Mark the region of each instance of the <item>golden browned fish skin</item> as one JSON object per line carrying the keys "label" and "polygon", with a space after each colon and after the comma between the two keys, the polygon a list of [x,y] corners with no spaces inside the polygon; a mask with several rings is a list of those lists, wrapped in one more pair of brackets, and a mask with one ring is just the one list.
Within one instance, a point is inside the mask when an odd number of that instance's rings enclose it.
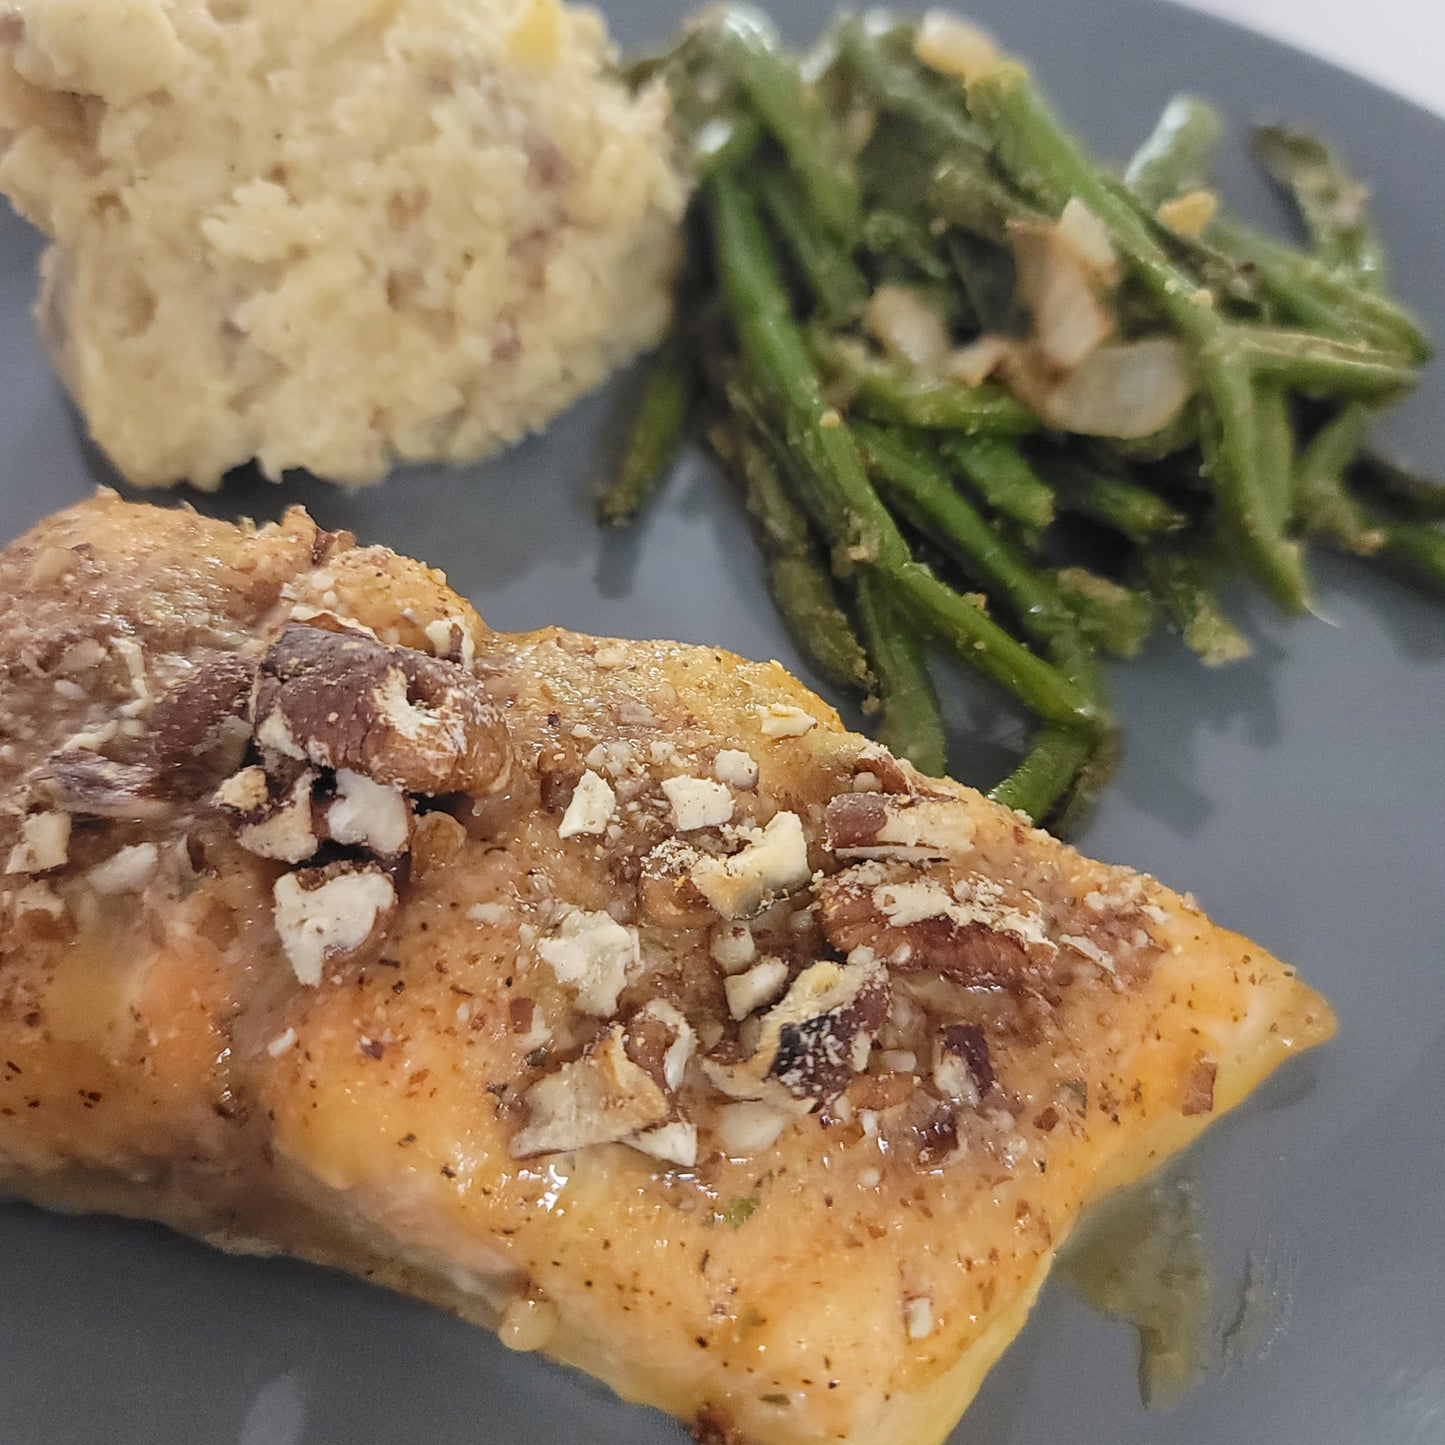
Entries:
{"label": "golden browned fish skin", "polygon": [[276,527],[244,528],[101,496],[46,521],[0,556],[0,1194],[156,1218],[233,1250],[282,1251],[364,1272],[498,1329],[514,1348],[540,1349],[682,1419],[701,1440],[769,1445],[932,1445],[947,1434],[1026,1311],[1081,1206],[1171,1155],[1284,1059],[1333,1031],[1329,1007],[1280,963],[1148,876],[1092,862],[959,784],[926,779],[858,736],[781,667],[671,643],[492,633],[437,572],[290,514]]}

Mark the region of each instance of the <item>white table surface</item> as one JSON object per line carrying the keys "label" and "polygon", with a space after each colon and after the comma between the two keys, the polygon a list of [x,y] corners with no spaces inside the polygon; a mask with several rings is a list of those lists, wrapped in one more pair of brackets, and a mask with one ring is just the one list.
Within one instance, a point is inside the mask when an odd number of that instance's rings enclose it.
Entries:
{"label": "white table surface", "polygon": [[1445,4],[1440,0],[1186,0],[1191,5],[1278,38],[1337,63],[1445,116]]}

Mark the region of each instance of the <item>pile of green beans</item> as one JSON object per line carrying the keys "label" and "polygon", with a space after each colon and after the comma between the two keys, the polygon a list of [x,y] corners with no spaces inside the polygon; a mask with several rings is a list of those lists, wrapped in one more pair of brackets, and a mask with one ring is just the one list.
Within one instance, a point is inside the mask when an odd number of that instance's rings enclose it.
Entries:
{"label": "pile of green beans", "polygon": [[[842,16],[809,55],[790,54],[765,15],[737,7],[705,13],[674,49],[637,69],[671,87],[680,137],[698,181],[691,254],[676,331],[654,362],[620,467],[599,506],[605,524],[637,517],[688,434],[703,434],[745,494],[779,610],[799,644],[834,685],[863,693],[882,741],[929,773],[945,771],[945,732],[927,667],[931,650],[949,652],[1021,703],[1040,725],[1022,761],[990,794],[1041,822],[1066,820],[1102,782],[1117,748],[1098,655],[1135,656],[1161,617],[1210,665],[1250,650],[1215,596],[1222,575],[1239,569],[1294,613],[1311,607],[1305,543],[1315,541],[1374,560],[1445,593],[1445,490],[1373,455],[1367,437],[1375,413],[1408,391],[1431,350],[1416,321],[1388,295],[1386,264],[1361,185],[1318,136],[1279,126],[1256,131],[1253,154],[1297,207],[1306,244],[1296,247],[1209,211],[1208,170],[1222,127],[1201,100],[1176,98],[1122,175],[1098,163],[1064,126],[1023,67],[1001,56],[957,79],[919,61],[915,23],[885,12]],[[1052,430],[1008,377],[971,383],[875,347],[864,314],[879,285],[905,286],[946,324],[951,346],[1030,331],[1009,239],[1019,227],[1049,226],[1072,201],[1101,225],[1120,275],[1109,301],[1117,337],[1174,337],[1188,356],[1193,392],[1177,417],[1152,437],[1075,436]],[[1184,196],[1206,208],[1202,224],[1172,226]]]}

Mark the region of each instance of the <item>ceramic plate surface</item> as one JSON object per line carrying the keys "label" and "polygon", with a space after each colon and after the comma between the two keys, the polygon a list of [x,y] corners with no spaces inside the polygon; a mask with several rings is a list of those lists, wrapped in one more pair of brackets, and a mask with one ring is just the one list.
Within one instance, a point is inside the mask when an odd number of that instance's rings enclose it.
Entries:
{"label": "ceramic plate surface", "polygon": [[[1239,604],[1258,647],[1250,663],[1210,673],[1168,639],[1112,679],[1127,744],[1121,774],[1080,841],[1091,854],[1141,867],[1194,892],[1213,916],[1300,964],[1341,1016],[1338,1040],[1280,1073],[1248,1105],[1213,1129],[1187,1157],[1221,1289],[1236,1288],[1252,1259],[1268,1299],[1267,1327],[1252,1351],[1208,1376],[1166,1415],[1140,1406],[1132,1332],[1094,1315],[1061,1284],[1047,1287],[1026,1329],[994,1371],[955,1439],[992,1445],[1441,1445],[1445,1429],[1445,609],[1346,561],[1318,561],[1320,620],[1287,623],[1247,596]],[[99,1219],[71,1220],[0,1206],[0,1445],[391,1445],[398,1440],[496,1445],[678,1445],[679,1428],[564,1370],[506,1352],[481,1330],[338,1275],[288,1262],[230,1260],[151,1226]],[[323,522],[439,564],[495,627],[524,629],[555,622],[600,634],[679,637],[802,668],[772,614],[738,509],[703,460],[690,457],[638,534],[603,538],[591,523],[589,496],[612,456],[634,377],[625,377],[504,458],[464,473],[416,469],[354,496],[320,485],[244,486],[200,503],[217,514],[269,517],[300,500]],[[1445,338],[1445,124],[1371,86],[1266,41],[1150,0],[978,0],[973,11],[1033,64],[1065,112],[1103,155],[1125,157],[1177,89],[1215,99],[1237,123],[1223,181],[1230,201],[1262,220],[1282,220],[1238,145],[1246,120],[1273,115],[1320,120],[1373,183],[1401,294]],[[82,439],[27,320],[39,242],[7,212],[0,220],[0,530],[5,539],[109,477]],[[1397,448],[1437,471],[1445,469],[1445,369],[1437,365],[1392,430]],[[684,15],[679,0],[608,0],[614,31],[624,44],[663,40]],[[809,39],[828,17],[822,0],[775,0],[775,11],[796,40]],[[997,748],[957,743],[954,770],[986,785],[1003,764]],[[1011,720],[973,701],[975,721],[1006,742]]]}

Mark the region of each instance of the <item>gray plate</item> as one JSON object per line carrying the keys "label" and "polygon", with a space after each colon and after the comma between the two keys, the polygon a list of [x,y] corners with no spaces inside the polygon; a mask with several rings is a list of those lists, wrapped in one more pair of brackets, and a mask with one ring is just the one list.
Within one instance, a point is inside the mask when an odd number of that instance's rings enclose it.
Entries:
{"label": "gray plate", "polygon": [[[1207,1378],[1170,1415],[1149,1415],[1138,1403],[1131,1332],[1094,1316],[1061,1286],[1047,1289],[1028,1327],[991,1376],[958,1438],[998,1445],[1267,1442],[1284,1445],[1439,1445],[1445,1438],[1445,895],[1440,823],[1445,816],[1445,611],[1346,562],[1318,565],[1323,622],[1287,624],[1245,599],[1257,660],[1209,674],[1167,641],[1113,680],[1128,744],[1122,773],[1082,841],[1093,854],[1147,868],[1197,895],[1216,917],[1299,962],[1339,1009],[1339,1040],[1282,1074],[1189,1155],[1220,1279],[1236,1281],[1252,1253],[1270,1286],[1274,1323],[1265,1348]],[[333,1274],[282,1262],[232,1261],[146,1225],[56,1219],[17,1206],[0,1209],[0,1441],[5,1445],[359,1445],[392,1440],[548,1445],[569,1434],[600,1445],[668,1445],[680,1432],[572,1374],[505,1352],[480,1330]],[[475,475],[417,471],[353,497],[317,485],[233,490],[207,509],[267,516],[300,499],[320,518],[441,565],[495,626],[523,629],[554,621],[595,632],[685,638],[799,666],[767,603],[740,516],[704,464],[691,459],[639,536],[604,540],[592,529],[586,500],[615,446],[626,379]],[[973,9],[1037,66],[1065,111],[1105,154],[1125,155],[1175,89],[1203,92],[1240,119],[1272,112],[1324,120],[1375,185],[1401,291],[1445,336],[1445,126],[1356,79],[1252,36],[1148,0],[979,0]],[[0,433],[6,441],[0,536],[10,536],[107,476],[83,443],[26,322],[37,242],[6,214],[0,225]],[[1395,441],[1438,468],[1445,464],[1445,379],[1438,367],[1396,426]],[[613,0],[607,7],[623,42],[657,40],[682,16],[677,1]],[[1263,220],[1272,202],[1235,154],[1225,192]],[[822,25],[824,4],[798,0],[782,9],[800,39]],[[953,764],[964,777],[989,776],[999,752],[959,746]],[[1011,722],[973,701],[975,717],[1005,741]]]}

